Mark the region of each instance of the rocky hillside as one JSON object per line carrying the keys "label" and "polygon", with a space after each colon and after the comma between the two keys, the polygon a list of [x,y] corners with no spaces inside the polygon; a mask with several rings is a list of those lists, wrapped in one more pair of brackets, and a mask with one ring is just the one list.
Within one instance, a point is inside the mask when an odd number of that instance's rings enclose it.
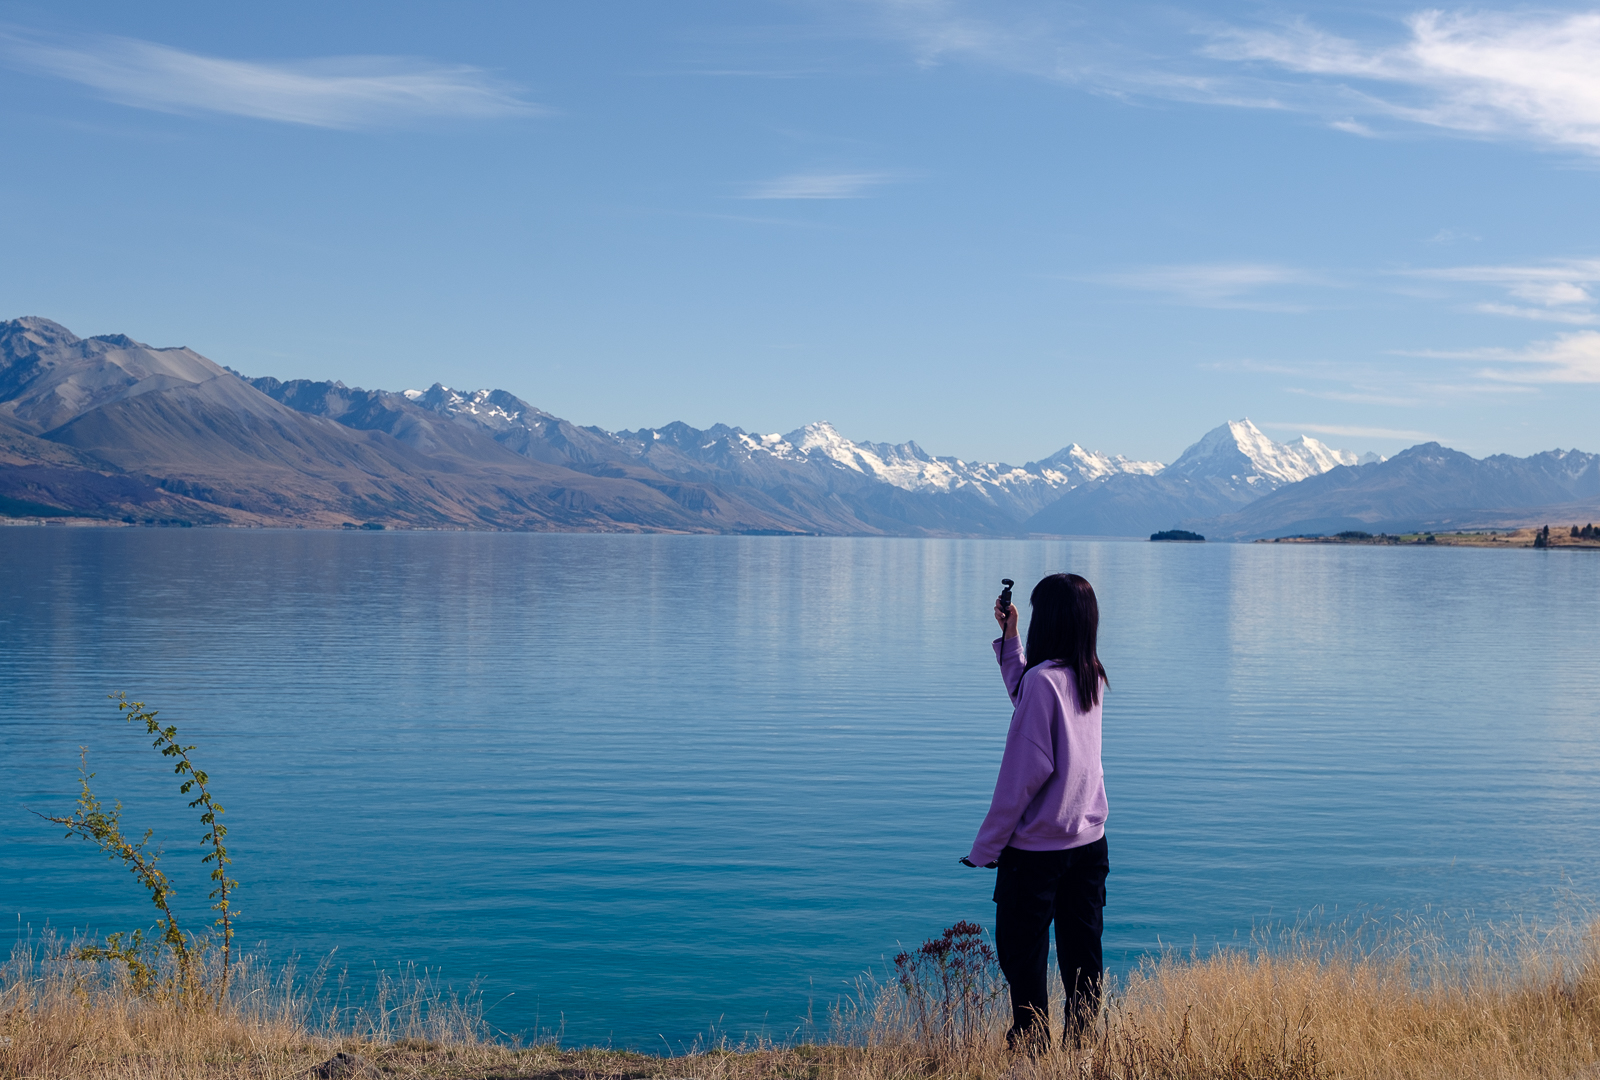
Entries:
{"label": "rocky hillside", "polygon": [[1522,526],[1526,524],[1588,522],[1600,519],[1600,454],[1557,449],[1521,458],[1498,454],[1480,460],[1432,442],[1410,448],[1385,461],[1332,471],[1276,491],[1236,511],[1190,525],[1214,537],[1234,539],[1311,534],[1331,534],[1347,530],[1396,533],[1423,530],[1445,531]]}
{"label": "rocky hillside", "polygon": [[80,517],[137,522],[328,527],[367,524],[420,528],[876,535],[1143,535],[1180,525],[1230,539],[1301,532],[1529,523],[1547,506],[1558,521],[1600,518],[1600,463],[1576,451],[1478,460],[1429,443],[1386,461],[1332,448],[1306,436],[1278,444],[1246,420],[1229,421],[1206,434],[1170,465],[1106,455],[1075,445],[1022,466],[936,455],[913,443],[855,442],[822,421],[782,435],[684,424],[617,432],[575,425],[502,390],[364,390],[338,382],[247,378],[186,348],[156,348],[121,335],[81,338],[45,318],[0,322],[0,516]]}

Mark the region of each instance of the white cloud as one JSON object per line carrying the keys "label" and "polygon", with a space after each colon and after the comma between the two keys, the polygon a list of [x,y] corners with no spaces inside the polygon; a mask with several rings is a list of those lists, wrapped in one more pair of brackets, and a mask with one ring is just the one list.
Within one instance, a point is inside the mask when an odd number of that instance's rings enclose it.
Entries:
{"label": "white cloud", "polygon": [[1123,40],[1130,25],[1139,21],[1138,13],[1120,12],[1118,20],[1097,19],[1082,8],[1051,2],[996,4],[965,0],[868,0],[853,7],[867,12],[875,30],[908,46],[917,63],[928,68],[949,61],[968,61],[1118,97],[1153,97],[1251,108],[1278,109],[1293,107],[1275,94],[1282,86],[1196,69],[1191,61],[1163,62],[1140,43]]}
{"label": "white cloud", "polygon": [[1400,21],[1386,39],[1360,41],[1330,33],[1302,20],[1212,29],[1198,52],[1167,37],[1174,21],[1124,11],[1117,20],[1089,19],[1082,8],[1036,4],[981,4],[967,0],[875,0],[867,6],[881,31],[905,43],[924,66],[958,58],[1117,96],[1159,98],[1223,106],[1299,111],[1319,115],[1330,127],[1363,137],[1380,137],[1398,125],[1419,125],[1482,137],[1523,139],[1600,154],[1600,12],[1560,13],[1543,10],[1424,9]]}
{"label": "white cloud", "polygon": [[1535,283],[1600,282],[1600,259],[1576,259],[1572,260],[1557,260],[1537,265],[1484,265],[1452,267],[1413,271],[1414,275],[1442,280],[1502,284],[1516,286]]}
{"label": "white cloud", "polygon": [[15,64],[88,86],[120,104],[173,113],[221,113],[316,127],[353,128],[417,118],[486,118],[544,113],[550,111],[521,99],[513,89],[500,85],[475,68],[438,66],[415,60],[362,56],[270,63],[205,56],[146,41],[107,36],[63,45],[7,34],[0,38],[0,51]]}
{"label": "white cloud", "polygon": [[1595,298],[1590,287],[1600,283],[1600,259],[1556,260],[1538,265],[1471,266],[1408,271],[1407,276],[1474,285],[1484,285],[1503,289],[1509,301],[1478,302],[1471,309],[1486,314],[1579,325],[1600,322],[1600,314],[1594,310]]}
{"label": "white cloud", "polygon": [[1480,369],[1479,378],[1512,383],[1557,383],[1580,384],[1600,383],[1600,332],[1586,330],[1564,334],[1517,349],[1489,348],[1451,352],[1431,352],[1414,354],[1440,358],[1488,362],[1497,365]]}
{"label": "white cloud", "polygon": [[[1306,312],[1316,306],[1307,297],[1310,290],[1343,290],[1356,293],[1376,286],[1391,294],[1416,295],[1430,301],[1454,301],[1465,311],[1575,325],[1600,323],[1593,286],[1600,285],[1600,260],[1569,260],[1534,266],[1475,266],[1399,271],[1348,269],[1335,274],[1272,263],[1214,263],[1158,265],[1072,277],[1068,280],[1161,294],[1178,303],[1201,307],[1282,312]],[[1440,287],[1419,293],[1381,283],[1397,277],[1489,287],[1525,304],[1474,300],[1459,290]]]}
{"label": "white cloud", "polygon": [[1296,268],[1264,263],[1218,263],[1155,266],[1129,271],[1096,275],[1083,280],[1136,290],[1166,293],[1183,302],[1199,306],[1284,311],[1305,311],[1305,306],[1258,299],[1262,291],[1286,286],[1327,284],[1315,275]]}
{"label": "white cloud", "polygon": [[1482,313],[1502,316],[1576,325],[1586,325],[1600,322],[1600,316],[1588,311],[1554,310],[1547,308],[1533,308],[1509,304],[1493,303],[1480,303],[1472,306],[1472,310]]}
{"label": "white cloud", "polygon": [[1330,127],[1347,133],[1369,138],[1378,138],[1379,134],[1366,124],[1352,118],[1330,122]]}
{"label": "white cloud", "polygon": [[1371,93],[1346,89],[1344,96],[1364,101],[1367,111],[1400,120],[1479,135],[1520,137],[1600,153],[1600,13],[1558,14],[1534,11],[1505,12],[1424,10],[1405,20],[1410,39],[1392,45],[1369,45],[1331,35],[1302,22],[1271,29],[1232,29],[1220,34],[1206,52],[1217,59],[1264,63],[1297,74],[1343,78],[1376,85]]}
{"label": "white cloud", "polygon": [[1534,280],[1515,283],[1510,288],[1511,294],[1519,299],[1550,307],[1559,305],[1586,304],[1592,303],[1592,296],[1580,285],[1567,281]]}
{"label": "white cloud", "polygon": [[1420,373],[1414,365],[1401,365],[1373,358],[1350,357],[1336,361],[1310,360],[1267,362],[1244,360],[1200,365],[1209,370],[1233,371],[1291,377],[1300,385],[1279,380],[1281,392],[1294,396],[1352,404],[1406,409],[1441,405],[1470,396],[1488,395],[1498,397],[1539,393],[1537,386],[1484,377],[1481,370],[1464,369],[1460,362],[1465,359],[1480,368],[1485,357],[1476,352],[1460,353],[1397,351],[1389,355],[1452,361],[1446,373]]}
{"label": "white cloud", "polygon": [[891,34],[908,42],[920,65],[933,65],[950,56],[965,56],[1007,68],[1020,68],[1039,75],[1058,76],[1064,73],[1058,51],[1054,45],[1055,29],[1048,21],[1019,19],[1013,9],[1008,22],[993,18],[994,9],[982,8],[967,14],[959,0],[879,0],[874,4],[882,24]]}
{"label": "white cloud", "polygon": [[880,173],[810,173],[783,176],[756,184],[745,193],[743,198],[765,200],[835,199],[863,198],[873,188],[888,182],[891,177]]}

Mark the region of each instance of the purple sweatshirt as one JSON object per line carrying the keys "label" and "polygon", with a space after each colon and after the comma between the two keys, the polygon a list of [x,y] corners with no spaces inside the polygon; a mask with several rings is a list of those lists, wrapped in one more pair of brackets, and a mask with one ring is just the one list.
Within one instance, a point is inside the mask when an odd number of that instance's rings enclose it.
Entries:
{"label": "purple sweatshirt", "polygon": [[1101,758],[1101,707],[1098,702],[1086,713],[1078,709],[1072,671],[1048,662],[1023,675],[1026,664],[1019,638],[1003,638],[993,643],[1009,695],[1015,704],[992,802],[968,858],[980,867],[994,860],[1005,846],[1037,851],[1060,850],[1087,845],[1103,837],[1108,810]]}

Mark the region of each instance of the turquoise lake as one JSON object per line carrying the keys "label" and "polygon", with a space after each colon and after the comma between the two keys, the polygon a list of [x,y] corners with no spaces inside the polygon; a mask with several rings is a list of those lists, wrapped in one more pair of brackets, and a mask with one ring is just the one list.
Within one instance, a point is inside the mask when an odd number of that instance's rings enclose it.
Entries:
{"label": "turquoise lake", "polygon": [[71,810],[81,745],[103,798],[123,800],[128,824],[155,828],[194,926],[207,922],[196,825],[162,762],[105,698],[123,689],[177,723],[228,812],[245,946],[310,965],[330,951],[354,973],[405,960],[438,968],[458,986],[481,974],[492,1023],[509,1033],[560,1030],[565,1042],[667,1048],[713,1032],[789,1037],[865,971],[963,917],[992,926],[991,874],[959,867],[988,802],[1010,712],[990,646],[998,581],[1070,569],[1091,579],[1101,600],[1111,872],[1105,943],[1114,968],[1158,948],[1248,939],[1253,926],[1308,917],[1553,918],[1600,896],[1600,556],[1579,551],[1021,541],[23,528],[0,528],[0,916],[18,928],[110,931],[150,925],[154,914],[125,872],[24,809]]}

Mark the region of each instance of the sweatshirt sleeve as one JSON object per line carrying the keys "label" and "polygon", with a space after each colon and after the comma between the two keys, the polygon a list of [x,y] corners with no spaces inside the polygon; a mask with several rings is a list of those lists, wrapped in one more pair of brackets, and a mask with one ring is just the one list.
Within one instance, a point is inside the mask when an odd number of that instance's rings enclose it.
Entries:
{"label": "sweatshirt sleeve", "polygon": [[1029,804],[1055,771],[1050,735],[1054,697],[1043,680],[1037,678],[1022,691],[1008,733],[1002,762],[990,807],[968,857],[971,862],[981,866],[993,861],[1009,842]]}
{"label": "sweatshirt sleeve", "polygon": [[1001,669],[1002,677],[1010,698],[1014,706],[1019,701],[1021,690],[1021,682],[1026,663],[1020,637],[997,639],[992,643]]}

